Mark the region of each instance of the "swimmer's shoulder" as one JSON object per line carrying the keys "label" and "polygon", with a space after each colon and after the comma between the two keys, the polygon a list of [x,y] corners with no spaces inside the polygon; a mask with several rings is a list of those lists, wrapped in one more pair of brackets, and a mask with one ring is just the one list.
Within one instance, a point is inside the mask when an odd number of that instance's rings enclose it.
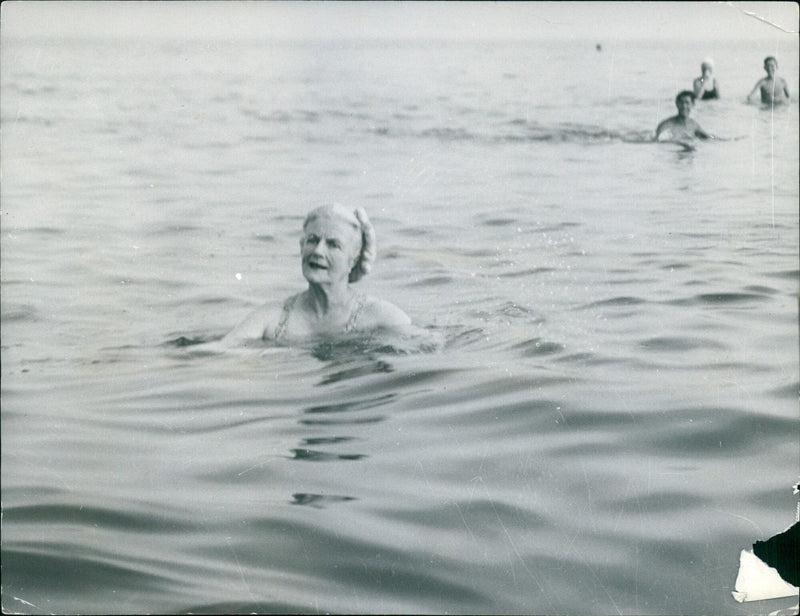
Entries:
{"label": "swimmer's shoulder", "polygon": [[358,319],[358,329],[365,330],[382,328],[391,329],[401,329],[411,325],[411,320],[407,314],[401,309],[390,302],[371,296],[364,295],[362,299],[363,304]]}
{"label": "swimmer's shoulder", "polygon": [[445,341],[442,333],[423,328],[415,325],[404,311],[390,302],[367,296],[362,309],[362,318],[359,318],[359,328],[363,331],[368,330],[379,331],[390,335],[391,345],[395,350],[406,352],[430,352],[442,349]]}
{"label": "swimmer's shoulder", "polygon": [[673,116],[664,120],[657,126],[654,137],[654,140],[658,141],[667,140],[672,140],[674,136],[673,134],[675,130],[682,130],[684,129],[683,125],[679,122],[679,116]]}

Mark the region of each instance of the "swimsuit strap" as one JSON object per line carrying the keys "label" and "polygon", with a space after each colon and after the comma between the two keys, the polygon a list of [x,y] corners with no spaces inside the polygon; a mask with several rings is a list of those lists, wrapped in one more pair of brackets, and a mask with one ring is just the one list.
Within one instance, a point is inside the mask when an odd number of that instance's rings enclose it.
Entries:
{"label": "swimsuit strap", "polygon": [[285,330],[291,311],[293,308],[299,295],[294,295],[287,300],[284,305],[281,316],[275,331],[275,341],[278,341],[282,336]]}
{"label": "swimsuit strap", "polygon": [[354,299],[354,307],[346,324],[345,329],[346,332],[351,332],[356,331],[356,324],[359,316],[366,303],[366,296],[361,293],[357,293]]}

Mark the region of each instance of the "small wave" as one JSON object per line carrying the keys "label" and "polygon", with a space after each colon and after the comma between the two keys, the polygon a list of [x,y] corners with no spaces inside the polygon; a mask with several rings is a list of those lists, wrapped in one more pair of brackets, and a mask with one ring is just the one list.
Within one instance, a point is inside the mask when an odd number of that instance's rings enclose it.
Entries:
{"label": "small wave", "polygon": [[209,339],[201,338],[199,337],[191,338],[184,336],[179,336],[179,337],[165,342],[164,345],[178,347],[184,347],[193,346],[206,343],[212,341]]}
{"label": "small wave", "polygon": [[[312,493],[296,493],[292,495],[291,504],[296,505],[308,506],[319,509],[325,508],[326,505],[357,500],[355,497],[349,496]],[[222,614],[227,612],[218,612]]]}
{"label": "small wave", "polygon": [[794,382],[796,383],[775,388],[770,391],[770,394],[774,397],[783,399],[798,400],[800,397],[800,382]]}
{"label": "small wave", "polygon": [[555,231],[559,231],[577,227],[581,227],[582,223],[569,221],[562,222],[550,225],[544,226],[538,225],[533,231],[541,233],[551,233]]}
{"label": "small wave", "polygon": [[42,226],[44,227],[36,227],[29,229],[29,233],[33,235],[44,235],[48,236],[57,235],[62,235],[65,233],[65,229],[52,227]]}
{"label": "small wave", "polygon": [[[481,384],[481,387],[465,388],[461,391],[452,392],[454,404],[458,403],[459,410],[447,416],[446,421],[448,428],[471,430],[478,426],[484,436],[488,438],[492,434],[520,433],[529,431],[539,433],[548,430],[547,426],[558,425],[553,423],[554,416],[559,416],[563,403],[557,399],[545,397],[531,397],[531,393],[551,386],[561,387],[570,379],[559,377],[542,377],[525,380],[498,380]],[[501,401],[505,398],[511,398],[508,402]]]}
{"label": "small wave", "polygon": [[438,127],[422,130],[419,136],[423,138],[430,138],[432,137],[446,141],[463,140],[473,140],[477,137],[465,129],[461,128]]}
{"label": "small wave", "polygon": [[293,455],[292,459],[296,460],[317,462],[334,461],[344,460],[349,461],[359,460],[367,456],[363,454],[337,454],[304,448],[296,448],[291,450]]}
{"label": "small wave", "polygon": [[[309,612],[309,604],[305,602],[298,602],[297,604],[275,601],[254,600],[249,602],[245,601],[229,601],[192,605],[178,611],[188,614],[208,614],[212,615],[219,614],[301,614]],[[293,503],[297,505],[306,503]]]}
{"label": "small wave", "polygon": [[690,409],[664,413],[665,417],[672,417],[669,423],[664,419],[659,426],[653,425],[651,430],[638,441],[638,445],[652,454],[661,452],[686,458],[718,456],[728,458],[738,452],[749,452],[770,449],[770,439],[785,440],[787,434],[795,433],[797,427],[795,419],[756,415],[736,409],[724,408],[705,408],[702,417],[697,415],[697,410]]}
{"label": "small wave", "polygon": [[[18,92],[21,94],[34,96],[54,94],[57,90],[56,86],[50,85],[35,86],[25,85],[21,85],[15,82],[11,82],[5,86],[8,90]],[[34,80],[39,76],[28,72],[25,76],[27,82],[28,79]],[[20,75],[21,78],[24,75]]]}
{"label": "small wave", "polygon": [[567,364],[571,364],[573,363],[582,366],[597,366],[617,363],[619,360],[606,357],[602,357],[590,352],[579,352],[562,356],[554,359],[554,361]]}
{"label": "small wave", "polygon": [[770,277],[779,278],[783,278],[793,280],[797,280],[800,276],[800,270],[796,269],[788,270],[773,272],[766,273],[765,275]]}
{"label": "small wave", "polygon": [[203,229],[199,226],[190,224],[172,224],[170,225],[158,225],[147,232],[148,236],[156,237],[195,232]]}
{"label": "small wave", "polygon": [[92,506],[61,504],[35,505],[11,507],[4,508],[4,522],[22,522],[34,524],[73,524],[77,526],[94,527],[100,526],[107,529],[116,529],[128,532],[148,532],[161,534],[169,532],[186,532],[192,530],[192,526],[178,519],[159,516],[140,511],[132,512]]}
{"label": "small wave", "polygon": [[418,287],[439,286],[453,282],[454,280],[452,276],[442,275],[433,275],[414,281],[407,286]]}
{"label": "small wave", "polygon": [[38,548],[34,550],[12,548],[4,545],[3,552],[3,592],[30,585],[33,579],[51,592],[66,591],[77,593],[95,594],[98,588],[114,588],[121,593],[130,592],[134,593],[157,591],[171,583],[163,574],[156,574],[146,571],[144,566],[137,570],[130,559],[125,564],[112,562],[113,556],[109,554],[81,554],[76,552],[74,548],[55,546],[45,554]]}
{"label": "small wave", "polygon": [[378,407],[390,403],[396,398],[396,394],[385,394],[377,397],[360,400],[354,400],[341,403],[315,406],[310,407],[304,410],[304,413],[309,413],[314,414],[321,413],[325,414],[364,410]]}
{"label": "small wave", "polygon": [[673,352],[688,351],[698,349],[725,349],[727,346],[720,343],[709,339],[680,337],[654,337],[641,342],[640,345],[648,350],[659,351],[668,351]]}
{"label": "small wave", "polygon": [[262,122],[269,123],[287,124],[296,121],[307,123],[317,123],[322,115],[317,111],[303,110],[294,110],[292,111],[278,110],[268,114],[264,114],[256,109],[243,108],[239,111],[245,116]]}
{"label": "small wave", "polygon": [[497,309],[500,315],[516,318],[522,318],[535,317],[536,313],[533,309],[514,302],[505,302]]}
{"label": "small wave", "polygon": [[523,356],[530,357],[534,357],[557,354],[565,350],[565,346],[559,343],[544,341],[539,337],[516,344],[511,347],[522,351]]}
{"label": "small wave", "polygon": [[18,305],[20,306],[5,307],[0,318],[3,322],[22,321],[34,321],[39,319],[38,311],[33,306],[27,305]]}
{"label": "small wave", "polygon": [[619,296],[617,297],[611,298],[590,303],[579,307],[578,309],[585,309],[609,306],[615,307],[618,306],[631,306],[645,304],[647,301],[637,297],[627,296]]}
{"label": "small wave", "polygon": [[394,368],[387,362],[380,360],[375,361],[371,361],[352,367],[341,370],[337,370],[320,381],[319,385],[328,385],[372,374],[389,373],[393,372]]}
{"label": "small wave", "polygon": [[13,120],[6,120],[6,122],[11,121],[15,124],[30,124],[36,126],[52,127],[54,123],[58,123],[58,119],[54,122],[53,118],[40,116],[30,116],[22,114],[13,117]]}
{"label": "small wave", "polygon": [[755,300],[761,300],[765,299],[763,295],[750,293],[707,293],[697,295],[696,298],[700,301],[705,303],[718,304],[740,303]]}
{"label": "small wave", "polygon": [[350,418],[320,419],[302,419],[297,422],[299,424],[309,426],[357,425],[379,423],[385,420],[385,416],[382,415],[378,416],[374,416]]}
{"label": "small wave", "polygon": [[648,130],[616,130],[597,125],[587,125],[566,123],[553,126],[545,126],[518,119],[512,121],[507,124],[515,127],[522,127],[523,133],[504,134],[496,135],[493,140],[498,141],[528,141],[562,143],[584,143],[591,144],[615,142],[622,143],[653,143],[653,133]]}
{"label": "small wave", "polygon": [[719,293],[703,293],[687,298],[682,298],[663,302],[668,305],[681,306],[693,306],[705,304],[712,305],[733,305],[742,304],[755,301],[763,301],[768,299],[768,296],[763,294],[727,292]]}
{"label": "small wave", "polygon": [[519,220],[515,218],[490,218],[482,221],[481,225],[492,227],[498,227],[509,226],[519,224]]}
{"label": "small wave", "polygon": [[[424,236],[431,235],[431,229],[420,226],[415,226],[413,227],[405,227],[399,228],[395,231],[398,235],[410,237],[419,237]],[[397,254],[396,252],[386,253],[393,258],[396,258]]]}
{"label": "small wave", "polygon": [[531,276],[546,273],[552,272],[556,271],[555,268],[549,267],[536,267],[527,269],[503,273],[497,275],[501,278],[514,278]]}
{"label": "small wave", "polygon": [[668,270],[685,269],[691,267],[690,263],[686,263],[674,262],[676,263],[671,263],[661,266],[661,269]]}
{"label": "small wave", "polygon": [[443,329],[445,336],[445,348],[460,348],[472,345],[485,339],[485,331],[479,328],[464,328],[456,326],[450,326]]}
{"label": "small wave", "polygon": [[760,285],[749,285],[745,287],[744,286],[744,290],[758,294],[765,295],[773,295],[778,293],[779,291],[771,287]]}
{"label": "small wave", "polygon": [[520,505],[496,499],[478,498],[464,498],[442,505],[430,506],[411,509],[384,509],[380,514],[382,518],[414,526],[423,525],[428,528],[451,529],[453,510],[454,505],[469,522],[470,531],[489,537],[496,536],[503,531],[497,526],[497,519],[514,520],[525,520],[526,529],[544,528],[553,523],[547,516]]}
{"label": "small wave", "polygon": [[612,499],[603,504],[604,507],[614,511],[633,509],[637,511],[646,511],[651,514],[656,513],[682,513],[692,508],[701,507],[707,502],[706,498],[686,492],[672,491],[659,491],[649,494],[645,494]]}

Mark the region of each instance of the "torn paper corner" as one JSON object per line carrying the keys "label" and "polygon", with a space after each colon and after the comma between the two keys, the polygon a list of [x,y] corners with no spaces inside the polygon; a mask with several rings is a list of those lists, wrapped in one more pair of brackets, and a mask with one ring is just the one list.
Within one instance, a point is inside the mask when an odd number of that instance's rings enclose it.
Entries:
{"label": "torn paper corner", "polygon": [[732,591],[733,597],[739,602],[773,599],[799,595],[799,588],[788,583],[781,578],[776,569],[769,566],[760,559],[751,551],[742,550],[740,554],[740,564],[735,586],[736,591]]}

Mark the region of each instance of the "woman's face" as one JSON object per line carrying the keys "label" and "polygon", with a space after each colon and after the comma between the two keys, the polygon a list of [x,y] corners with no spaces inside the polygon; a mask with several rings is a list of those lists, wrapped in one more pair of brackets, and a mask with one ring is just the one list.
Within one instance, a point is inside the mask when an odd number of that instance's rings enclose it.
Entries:
{"label": "woman's face", "polygon": [[302,273],[309,282],[320,283],[334,283],[342,280],[346,282],[350,271],[355,263],[360,249],[360,232],[349,223],[336,217],[323,216],[311,220],[305,227],[301,242]]}

